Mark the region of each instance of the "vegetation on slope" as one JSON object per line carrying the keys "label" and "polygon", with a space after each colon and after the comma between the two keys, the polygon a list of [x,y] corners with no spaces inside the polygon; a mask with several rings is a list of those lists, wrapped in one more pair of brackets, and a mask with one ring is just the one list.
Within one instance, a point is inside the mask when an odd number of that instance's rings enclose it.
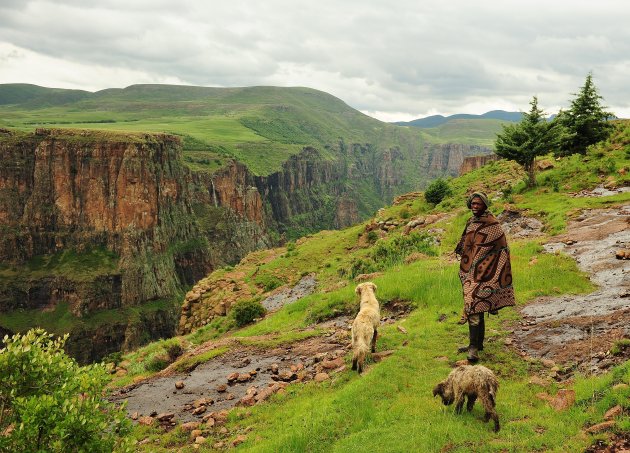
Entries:
{"label": "vegetation on slope", "polygon": [[[495,434],[479,421],[481,410],[477,405],[471,414],[456,415],[431,396],[432,386],[447,375],[456,357],[456,345],[466,342],[465,329],[455,325],[461,306],[457,266],[450,254],[468,215],[463,202],[467,193],[483,189],[495,200],[492,209],[496,214],[506,207],[522,209],[544,221],[546,237],[533,240],[524,239],[511,241],[517,301],[519,305],[539,296],[584,293],[594,289],[586,276],[579,272],[573,259],[560,255],[542,253],[541,243],[564,229],[568,220],[585,208],[617,206],[630,201],[628,193],[599,198],[573,197],[570,193],[604,184],[622,186],[630,184],[630,123],[618,123],[615,134],[606,142],[590,149],[586,156],[577,155],[554,162],[554,168],[538,174],[538,187],[528,188],[523,173],[514,162],[498,161],[450,182],[454,194],[432,208],[420,194],[401,197],[395,205],[379,211],[375,220],[402,220],[436,214],[438,219],[426,229],[442,230],[436,258],[420,255],[390,262],[372,279],[379,286],[378,297],[384,307],[395,300],[407,300],[415,310],[402,322],[407,335],[392,324],[381,328],[378,350],[394,349],[394,356],[370,367],[362,377],[348,371],[337,374],[330,382],[290,386],[285,394],[275,396],[270,403],[231,412],[228,435],[209,428],[204,433],[209,439],[199,450],[210,450],[215,440],[231,441],[237,433],[247,433],[247,440],[238,448],[243,451],[362,451],[367,444],[377,451],[580,451],[604,434],[584,434],[584,428],[602,420],[605,410],[619,403],[626,410],[613,424],[613,432],[621,433],[630,431],[628,412],[629,387],[611,388],[616,383],[630,384],[630,361],[601,377],[578,375],[572,385],[576,393],[576,404],[565,412],[557,412],[535,396],[542,389],[528,380],[543,367],[537,360],[524,360],[503,343],[518,315],[514,310],[503,310],[499,317],[489,318],[484,363],[497,373],[501,382],[497,405],[502,422],[502,432]],[[339,232],[326,231],[311,235],[286,248],[250,254],[239,266],[214,272],[209,279],[232,278],[243,284],[264,284],[273,278],[292,286],[301,275],[315,273],[319,282],[319,291],[279,310],[258,323],[228,334],[238,339],[267,335],[295,340],[304,329],[320,321],[356,312],[354,283],[345,278],[354,260],[370,257],[376,247],[394,247],[403,226],[392,229],[384,239],[370,238],[365,223]],[[175,447],[187,448],[188,436],[178,429],[166,434],[158,428],[137,428],[137,439],[148,439],[151,451],[163,451]],[[235,328],[227,319],[210,324],[177,341],[199,342],[222,336],[226,329]],[[559,387],[554,382],[547,391],[553,394]]]}

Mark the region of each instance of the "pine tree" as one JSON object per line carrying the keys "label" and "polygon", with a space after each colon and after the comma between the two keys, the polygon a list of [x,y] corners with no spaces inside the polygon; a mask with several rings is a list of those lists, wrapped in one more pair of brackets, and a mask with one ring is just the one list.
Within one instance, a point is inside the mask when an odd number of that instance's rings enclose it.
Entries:
{"label": "pine tree", "polygon": [[532,188],[535,184],[535,157],[557,150],[561,141],[565,136],[562,126],[557,121],[547,122],[544,111],[539,108],[537,99],[535,95],[530,103],[531,107],[529,112],[523,114],[522,120],[518,124],[503,125],[503,132],[497,135],[495,146],[496,154],[507,159],[515,161],[521,165],[528,174],[528,186]]}
{"label": "pine tree", "polygon": [[575,98],[571,103],[570,110],[559,112],[558,119],[565,127],[569,133],[566,140],[564,140],[557,155],[568,155],[577,153],[585,154],[587,147],[606,139],[611,131],[612,125],[609,120],[615,117],[613,113],[605,111],[600,102],[603,98],[598,93],[592,79],[592,73],[589,73],[579,92],[574,94]]}

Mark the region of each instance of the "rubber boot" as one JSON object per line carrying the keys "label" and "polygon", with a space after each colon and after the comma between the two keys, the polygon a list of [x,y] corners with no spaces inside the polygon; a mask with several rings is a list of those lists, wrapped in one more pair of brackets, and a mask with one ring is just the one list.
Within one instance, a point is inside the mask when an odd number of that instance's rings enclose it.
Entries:
{"label": "rubber boot", "polygon": [[469,363],[475,363],[479,361],[478,351],[478,342],[479,338],[480,326],[471,326],[469,323],[469,327],[470,345],[468,351],[467,359]]}
{"label": "rubber boot", "polygon": [[484,343],[485,333],[485,313],[482,313],[480,323],[478,327],[479,327],[477,346],[478,351],[482,351],[484,350],[483,341]]}

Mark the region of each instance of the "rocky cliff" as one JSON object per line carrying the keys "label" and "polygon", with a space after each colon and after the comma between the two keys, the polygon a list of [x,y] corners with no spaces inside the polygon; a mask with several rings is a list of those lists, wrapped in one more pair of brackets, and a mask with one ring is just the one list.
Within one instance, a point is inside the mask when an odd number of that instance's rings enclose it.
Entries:
{"label": "rocky cliff", "polygon": [[434,178],[439,176],[446,175],[454,177],[461,174],[462,165],[466,159],[472,156],[481,158],[486,155],[494,155],[491,149],[483,146],[452,143],[446,144],[439,144],[425,143],[426,160],[425,164],[429,175]]}
{"label": "rocky cliff", "polygon": [[459,170],[459,174],[464,174],[481,167],[491,162],[498,160],[500,157],[493,153],[494,154],[488,154],[475,156],[471,156],[464,158]]}
{"label": "rocky cliff", "polygon": [[[67,303],[66,331],[84,326],[91,316],[103,311],[122,310],[153,300],[171,300],[212,269],[207,241],[199,233],[192,207],[191,174],[181,162],[181,147],[177,138],[168,135],[118,134],[40,129],[34,134],[23,134],[4,131],[0,134],[0,154],[3,164],[0,169],[0,308],[5,326],[11,329],[16,310],[27,313],[32,310],[55,311],[59,303]],[[90,360],[117,349],[128,340],[120,328],[100,353],[83,358]],[[173,334],[173,325],[158,332],[159,336]],[[68,348],[73,348],[74,334]],[[123,323],[126,330],[130,323]]]}

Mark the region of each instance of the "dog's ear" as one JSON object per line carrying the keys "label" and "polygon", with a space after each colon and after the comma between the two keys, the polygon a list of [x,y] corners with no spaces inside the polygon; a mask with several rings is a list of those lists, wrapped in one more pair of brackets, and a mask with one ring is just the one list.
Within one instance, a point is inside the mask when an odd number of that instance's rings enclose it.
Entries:
{"label": "dog's ear", "polygon": [[377,288],[377,287],[374,283],[370,282],[370,284],[372,287],[374,292],[376,292]]}
{"label": "dog's ear", "polygon": [[362,284],[359,284],[355,289],[355,293],[358,295],[362,294],[361,293],[362,288]]}
{"label": "dog's ear", "polygon": [[434,387],[433,392],[433,397],[437,396],[438,395],[443,395],[444,383],[441,382]]}

